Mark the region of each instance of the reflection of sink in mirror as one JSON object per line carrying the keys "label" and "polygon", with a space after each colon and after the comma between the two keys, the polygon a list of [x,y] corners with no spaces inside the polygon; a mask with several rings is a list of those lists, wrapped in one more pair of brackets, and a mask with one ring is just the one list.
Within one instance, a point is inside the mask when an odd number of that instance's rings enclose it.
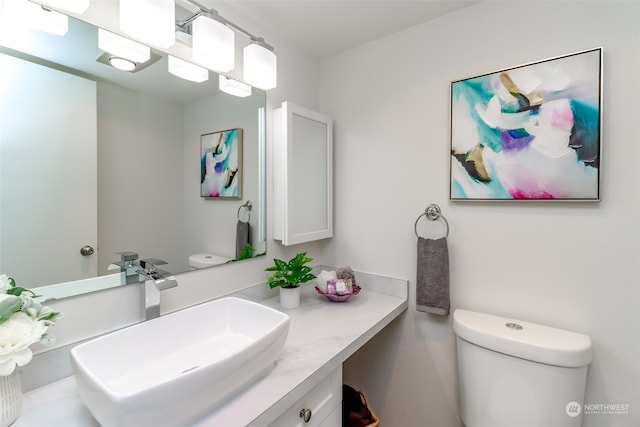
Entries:
{"label": "reflection of sink in mirror", "polygon": [[200,269],[222,264],[226,263],[230,261],[230,259],[225,257],[207,253],[197,253],[189,256],[188,263],[192,269]]}
{"label": "reflection of sink in mirror", "polygon": [[53,285],[33,288],[34,292],[41,297],[39,300],[41,302],[49,300],[64,298],[82,293],[95,291],[120,286],[122,283],[121,273],[112,274],[85,279],[61,283]]}
{"label": "reflection of sink in mirror", "polygon": [[102,426],[159,426],[188,425],[194,420],[206,414],[263,375],[272,368],[286,340],[290,320],[288,315],[260,304],[234,297],[227,297],[192,307],[123,329],[77,346],[71,350],[72,367],[75,373],[80,397]]}

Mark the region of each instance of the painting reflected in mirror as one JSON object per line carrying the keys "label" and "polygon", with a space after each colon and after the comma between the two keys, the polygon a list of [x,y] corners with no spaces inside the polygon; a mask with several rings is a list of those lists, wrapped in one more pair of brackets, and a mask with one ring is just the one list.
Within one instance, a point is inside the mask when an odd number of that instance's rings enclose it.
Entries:
{"label": "painting reflected in mirror", "polygon": [[[137,72],[121,72],[98,60],[102,53],[97,44],[97,28],[71,18],[66,36],[56,36],[35,32],[6,41],[0,47],[1,77],[0,144],[0,271],[17,279],[23,287],[36,288],[57,284],[55,288],[77,287],[80,293],[102,288],[107,279],[120,283],[125,253],[137,254],[138,259],[155,258],[168,262],[162,269],[175,273],[234,262],[266,253],[264,196],[265,92],[253,88],[251,96],[240,98],[218,91],[218,76],[210,71],[208,81],[196,84],[167,73],[167,56],[155,51],[158,61]],[[242,129],[241,148],[242,191],[237,197],[221,198],[201,197],[201,136],[229,129]],[[240,227],[249,229],[250,240],[241,235],[244,248],[237,248]]]}

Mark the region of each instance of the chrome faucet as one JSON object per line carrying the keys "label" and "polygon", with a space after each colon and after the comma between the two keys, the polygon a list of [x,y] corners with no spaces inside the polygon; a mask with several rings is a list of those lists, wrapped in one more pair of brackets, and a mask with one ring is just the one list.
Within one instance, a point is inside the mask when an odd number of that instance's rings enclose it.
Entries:
{"label": "chrome faucet", "polygon": [[121,256],[121,260],[118,262],[111,263],[120,267],[121,277],[121,283],[122,285],[139,282],[138,265],[138,254],[134,252],[128,251],[116,253]]}
{"label": "chrome faucet", "polygon": [[160,291],[178,286],[176,279],[168,272],[157,268],[157,265],[167,264],[167,262],[159,259],[150,258],[139,261],[140,268],[138,272],[141,278],[140,282],[142,283],[141,290],[141,308],[146,320],[156,318],[160,316]]}

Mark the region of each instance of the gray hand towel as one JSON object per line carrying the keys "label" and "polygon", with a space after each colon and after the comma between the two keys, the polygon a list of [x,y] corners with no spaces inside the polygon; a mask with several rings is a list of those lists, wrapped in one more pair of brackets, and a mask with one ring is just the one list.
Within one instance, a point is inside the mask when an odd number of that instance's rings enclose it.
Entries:
{"label": "gray hand towel", "polygon": [[416,293],[416,306],[417,310],[440,315],[448,315],[450,307],[449,290],[449,262],[447,241],[446,238],[435,239],[426,239],[418,236],[417,249],[417,270]]}
{"label": "gray hand towel", "polygon": [[245,244],[250,243],[250,226],[249,222],[245,222],[238,220],[237,224],[236,237],[236,259],[239,259],[242,248]]}

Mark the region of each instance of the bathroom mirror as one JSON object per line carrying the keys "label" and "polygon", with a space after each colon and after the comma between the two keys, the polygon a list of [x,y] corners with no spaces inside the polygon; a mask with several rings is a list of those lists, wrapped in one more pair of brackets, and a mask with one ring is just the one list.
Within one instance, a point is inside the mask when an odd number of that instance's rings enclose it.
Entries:
{"label": "bathroom mirror", "polygon": [[[0,113],[0,272],[15,278],[21,287],[38,287],[55,284],[57,288],[75,287],[73,294],[100,289],[111,275],[119,285],[119,271],[113,263],[120,260],[119,252],[133,251],[143,258],[158,258],[168,262],[160,267],[174,274],[192,269],[188,262],[190,255],[207,253],[236,262],[236,225],[249,220],[254,257],[265,253],[265,92],[253,88],[251,96],[240,98],[218,91],[218,74],[210,72],[208,81],[201,83],[186,81],[168,73],[166,55],[152,49],[157,61],[140,71],[131,73],[117,70],[97,60],[102,53],[98,47],[97,27],[71,18],[66,36],[57,36],[25,29],[0,42],[3,65],[16,62],[39,73],[10,73],[3,67],[0,76],[3,98]],[[237,199],[213,200],[200,197],[200,135],[237,128],[243,129],[243,196]],[[55,160],[53,144],[70,139],[69,134],[86,149],[88,157],[80,157],[80,150],[72,148],[64,160]],[[75,231],[80,220],[88,222],[89,231],[77,238],[62,227],[68,225]],[[20,87],[27,91],[21,95],[14,90],[11,96],[24,101],[19,109],[6,95],[8,87]],[[56,88],[58,99],[47,98],[50,90]],[[82,191],[70,188],[72,182],[81,183]],[[28,75],[38,75],[38,82],[25,80]],[[63,80],[48,81],[47,73]],[[71,87],[83,87],[82,97]],[[29,135],[38,141],[23,144]],[[68,80],[74,84],[62,87],[60,82]],[[56,172],[64,172],[65,178],[59,180]],[[47,241],[55,235],[62,238],[58,241]],[[241,207],[250,201],[251,210]],[[14,115],[3,117],[12,108]],[[71,220],[70,213],[79,214]]]}
{"label": "bathroom mirror", "polygon": [[289,102],[283,102],[282,107],[274,111],[274,239],[279,240],[286,246],[333,237],[333,153],[332,120],[324,115]]}

